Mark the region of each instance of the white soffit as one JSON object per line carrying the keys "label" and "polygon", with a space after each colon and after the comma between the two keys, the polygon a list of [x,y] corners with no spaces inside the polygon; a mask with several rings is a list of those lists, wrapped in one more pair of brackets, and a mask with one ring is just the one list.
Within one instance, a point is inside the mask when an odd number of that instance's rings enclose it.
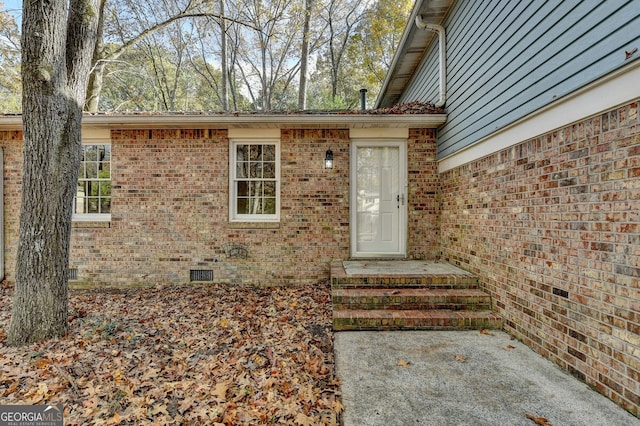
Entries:
{"label": "white soffit", "polygon": [[631,64],[596,81],[571,94],[564,97],[541,109],[457,152],[450,155],[439,161],[439,173],[444,172],[481,158],[522,142],[539,136],[632,101],[640,97],[640,59]]}
{"label": "white soffit", "polygon": [[349,129],[351,139],[408,139],[409,129],[407,128],[362,128],[358,129]]}

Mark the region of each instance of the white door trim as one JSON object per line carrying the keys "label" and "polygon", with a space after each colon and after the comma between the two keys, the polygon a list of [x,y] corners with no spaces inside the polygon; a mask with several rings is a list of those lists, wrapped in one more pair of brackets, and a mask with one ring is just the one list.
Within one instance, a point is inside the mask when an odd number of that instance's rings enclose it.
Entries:
{"label": "white door trim", "polygon": [[[407,163],[407,141],[404,139],[360,139],[351,141],[350,164],[350,234],[351,258],[405,258],[407,247],[408,186]],[[391,252],[366,252],[358,251],[357,214],[356,204],[357,202],[356,186],[357,160],[357,149],[361,147],[399,147],[399,192],[400,198],[398,220],[398,229],[399,247],[397,251]]]}

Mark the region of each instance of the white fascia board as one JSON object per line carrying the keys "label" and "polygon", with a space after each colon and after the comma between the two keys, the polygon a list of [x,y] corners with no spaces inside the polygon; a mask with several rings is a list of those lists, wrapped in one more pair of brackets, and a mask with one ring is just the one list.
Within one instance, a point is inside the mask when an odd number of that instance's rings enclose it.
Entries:
{"label": "white fascia board", "polygon": [[444,172],[539,136],[579,121],[640,98],[640,59],[570,94],[500,130],[459,151],[439,160],[439,173]]}

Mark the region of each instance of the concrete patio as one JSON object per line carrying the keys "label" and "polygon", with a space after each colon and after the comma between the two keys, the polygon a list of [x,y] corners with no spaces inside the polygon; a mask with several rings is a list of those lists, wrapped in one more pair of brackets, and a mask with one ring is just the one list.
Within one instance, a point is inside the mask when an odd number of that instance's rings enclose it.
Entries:
{"label": "concrete patio", "polygon": [[411,331],[393,332],[356,331],[335,333],[336,372],[341,382],[345,426],[468,425],[516,425],[529,426],[537,424],[527,416],[547,419],[549,424],[555,426],[625,426],[640,425],[639,420],[608,399],[501,331],[482,332],[476,331]]}

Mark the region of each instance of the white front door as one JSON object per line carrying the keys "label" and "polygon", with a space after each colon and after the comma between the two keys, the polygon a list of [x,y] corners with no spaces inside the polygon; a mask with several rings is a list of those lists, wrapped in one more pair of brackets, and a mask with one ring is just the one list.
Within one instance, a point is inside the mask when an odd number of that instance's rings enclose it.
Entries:
{"label": "white front door", "polygon": [[351,160],[351,257],[404,257],[406,253],[406,158],[404,141],[375,142],[355,141],[352,144]]}

